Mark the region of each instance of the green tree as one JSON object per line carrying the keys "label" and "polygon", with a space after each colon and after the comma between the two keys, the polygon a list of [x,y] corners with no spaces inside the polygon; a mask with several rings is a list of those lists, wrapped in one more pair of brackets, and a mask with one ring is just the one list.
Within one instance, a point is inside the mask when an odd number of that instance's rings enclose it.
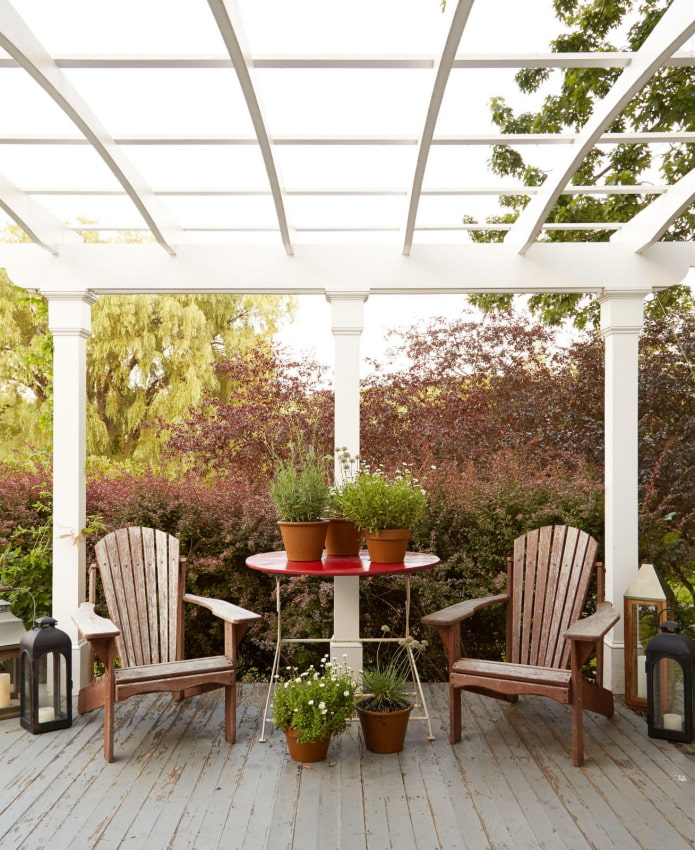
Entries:
{"label": "green tree", "polygon": [[[561,195],[547,219],[550,223],[587,222],[626,222],[653,199],[648,190],[656,172],[663,183],[672,184],[695,166],[695,144],[673,143],[656,153],[646,144],[628,143],[593,149],[571,180],[576,185],[644,185],[644,195],[610,195],[604,198],[591,195]],[[567,130],[579,131],[620,74],[621,68],[571,68],[556,72],[542,67],[519,70],[514,79],[522,93],[533,94],[550,81],[553,74],[559,78],[559,87],[545,98],[539,112],[515,112],[502,97],[493,98],[491,105],[492,119],[503,133],[560,133]],[[550,43],[553,52],[638,50],[673,0],[554,0],[554,10],[561,25],[568,28]],[[609,132],[695,130],[695,67],[662,67],[608,128]],[[597,321],[597,303],[579,294],[536,294],[529,299],[530,308],[544,323],[559,324],[569,317],[580,327]],[[525,186],[541,185],[546,176],[541,165],[527,162],[519,151],[507,145],[494,146],[488,165],[496,175],[518,178]],[[501,214],[487,218],[489,224],[513,222],[530,198],[521,193],[500,197]],[[611,231],[553,231],[542,236],[545,241],[607,241]],[[692,209],[675,221],[663,238],[679,241],[692,239],[695,232],[695,214]],[[513,296],[471,296],[471,301],[484,309],[509,307]],[[503,241],[503,232],[492,229],[471,233],[474,242]],[[676,286],[662,296],[662,306],[681,299],[684,289]]]}
{"label": "green tree", "polygon": [[[89,454],[146,461],[158,456],[159,430],[150,426],[161,420],[172,424],[184,418],[190,406],[199,404],[205,392],[213,397],[221,392],[221,378],[213,367],[216,362],[271,336],[282,321],[291,317],[295,304],[291,297],[223,294],[215,295],[104,295],[92,310],[92,333],[88,345],[88,448]],[[46,301],[39,295],[13,286],[6,276],[0,278],[0,431],[4,454],[32,447],[49,448],[52,375],[52,341],[48,332]]]}

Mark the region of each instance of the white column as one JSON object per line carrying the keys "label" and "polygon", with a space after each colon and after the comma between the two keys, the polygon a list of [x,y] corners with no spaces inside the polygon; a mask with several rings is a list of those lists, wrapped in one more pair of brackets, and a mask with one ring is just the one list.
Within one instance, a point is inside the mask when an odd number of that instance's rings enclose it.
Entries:
{"label": "white column", "polygon": [[[327,292],[326,297],[331,305],[331,326],[335,343],[334,389],[335,399],[334,439],[336,447],[345,447],[353,457],[359,454],[360,438],[360,338],[364,325],[364,305],[369,293],[339,293]],[[346,655],[348,663],[355,671],[362,670],[362,646],[358,640],[360,633],[359,588],[359,578],[350,576],[334,577],[334,636],[339,639],[331,643],[331,657],[337,657],[339,661]]]}
{"label": "white column", "polygon": [[[638,505],[638,343],[643,324],[644,291],[631,292],[606,291],[599,299],[601,307],[601,331],[605,341],[605,540],[606,596],[622,614],[624,593],[639,568]],[[624,693],[624,625],[622,619],[606,638],[605,655],[605,684],[616,693]]]}
{"label": "white column", "polygon": [[71,616],[80,603],[85,600],[86,577],[85,548],[82,532],[86,524],[86,347],[91,328],[91,306],[97,299],[90,293],[48,293],[48,322],[54,345],[53,368],[53,581],[53,616],[58,622],[58,627],[70,635],[73,643],[73,680],[75,691],[86,682],[87,651],[85,642],[80,640]]}

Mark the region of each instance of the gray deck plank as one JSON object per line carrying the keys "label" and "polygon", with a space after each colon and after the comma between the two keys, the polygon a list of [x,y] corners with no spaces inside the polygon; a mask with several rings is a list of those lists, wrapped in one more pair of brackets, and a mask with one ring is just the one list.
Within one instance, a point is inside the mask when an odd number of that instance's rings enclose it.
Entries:
{"label": "gray deck plank", "polygon": [[[577,850],[591,847],[588,843],[521,739],[499,701],[492,699],[478,699],[478,705],[472,710],[478,718],[480,732],[486,738],[500,770],[507,780],[511,792],[528,821],[538,847]],[[487,723],[491,723],[492,734],[488,733]]]}
{"label": "gray deck plank", "polygon": [[366,753],[357,723],[332,743],[327,761],[305,768],[290,760],[282,734],[272,729],[265,744],[258,743],[264,686],[242,685],[240,691],[237,745],[227,745],[222,734],[222,692],[209,694],[176,704],[166,695],[133,698],[116,707],[116,762],[104,762],[101,711],[77,718],[71,729],[34,736],[20,729],[17,720],[0,721],[0,844],[4,850],[139,850],[312,850],[409,850],[503,850],[611,848],[692,847],[695,834],[695,759],[669,742],[647,738],[645,721],[619,702],[613,719],[585,714],[587,762],[581,769],[572,765],[569,749],[570,722],[567,708],[548,700],[524,697],[515,706],[472,694],[463,695],[463,738],[455,747],[448,744],[447,686],[439,684],[426,686],[436,740],[428,743],[422,722],[411,722],[403,752],[389,757]]}
{"label": "gray deck plank", "polygon": [[[632,780],[635,775],[643,771],[643,765],[630,758],[625,758],[615,747],[606,752],[597,748],[601,745],[593,738],[600,722],[607,730],[611,722],[599,717],[594,726],[588,715],[585,722],[587,749],[593,753],[600,752],[601,756],[596,762],[596,768],[590,772],[581,771],[588,778],[597,797],[605,801],[613,816],[606,821],[621,823],[630,836],[632,847],[650,848],[660,841],[666,841],[666,845],[675,850],[684,850],[691,847],[690,843],[682,844],[682,838],[654,807],[650,799],[637,791]],[[569,715],[565,715],[549,727],[551,734],[556,736],[570,733]],[[547,707],[539,703],[538,710],[540,714],[547,713]]]}
{"label": "gray deck plank", "polygon": [[[252,690],[241,687],[238,692],[237,731],[237,742],[233,747],[221,736],[217,736],[200,766],[199,776],[189,797],[185,802],[177,830],[168,850],[181,850],[198,847],[217,847],[241,777],[246,775],[247,764],[254,750],[258,712],[251,698]],[[223,719],[223,705],[220,701],[218,709],[219,718]]]}

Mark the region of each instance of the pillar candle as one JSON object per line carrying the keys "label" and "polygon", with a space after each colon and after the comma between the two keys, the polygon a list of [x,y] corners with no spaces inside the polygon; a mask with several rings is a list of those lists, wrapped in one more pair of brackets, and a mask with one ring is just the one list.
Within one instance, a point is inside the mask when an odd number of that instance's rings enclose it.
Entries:
{"label": "pillar candle", "polygon": [[646,655],[637,655],[637,697],[645,699],[647,698],[647,685],[646,662]]}
{"label": "pillar candle", "polygon": [[50,722],[55,720],[55,712],[53,707],[44,707],[38,709],[38,722],[43,723]]}
{"label": "pillar candle", "polygon": [[9,673],[0,673],[0,708],[6,708],[10,706],[10,688],[11,686]]}
{"label": "pillar candle", "polygon": [[683,718],[680,714],[674,713],[664,713],[664,719],[663,728],[678,731],[683,731]]}

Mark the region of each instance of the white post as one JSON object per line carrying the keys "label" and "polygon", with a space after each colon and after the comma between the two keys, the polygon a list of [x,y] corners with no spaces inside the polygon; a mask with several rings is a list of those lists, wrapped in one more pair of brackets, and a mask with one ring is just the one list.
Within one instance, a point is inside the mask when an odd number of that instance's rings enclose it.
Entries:
{"label": "white post", "polygon": [[[644,291],[606,291],[599,299],[601,307],[601,332],[605,341],[605,541],[606,597],[622,613],[624,592],[637,573],[639,565],[638,508],[638,343],[643,324]],[[622,619],[606,638],[604,683],[616,693],[625,693],[624,646],[624,625]]]}
{"label": "white post", "polygon": [[79,637],[71,616],[80,603],[85,600],[86,576],[85,549],[82,531],[86,524],[86,347],[91,328],[91,306],[97,299],[90,293],[48,293],[48,322],[54,345],[53,368],[53,578],[52,586],[53,614],[61,629],[71,636],[73,644],[73,680],[75,691],[86,681],[87,646]]}
{"label": "white post", "polygon": [[[335,343],[334,387],[335,401],[335,447],[345,447],[353,457],[359,454],[360,438],[360,338],[364,325],[364,305],[369,293],[337,293],[327,292],[326,297],[331,305],[331,326]],[[342,660],[343,655],[347,655],[347,663],[356,671],[362,670],[362,645],[359,641],[360,631],[359,596],[359,578],[351,576],[334,577],[334,634],[339,640],[331,643],[331,656]]]}

